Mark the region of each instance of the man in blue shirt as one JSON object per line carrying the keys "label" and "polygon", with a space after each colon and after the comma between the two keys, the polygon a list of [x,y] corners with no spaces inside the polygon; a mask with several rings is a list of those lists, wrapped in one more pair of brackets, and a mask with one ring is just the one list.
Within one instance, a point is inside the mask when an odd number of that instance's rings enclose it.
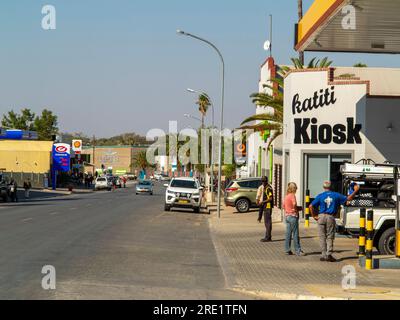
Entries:
{"label": "man in blue shirt", "polygon": [[[333,252],[336,229],[336,223],[335,216],[340,207],[353,199],[360,189],[358,185],[354,185],[354,192],[350,195],[348,197],[336,192],[331,191],[332,182],[326,181],[323,186],[324,192],[317,196],[310,206],[310,210],[311,214],[318,223],[320,242],[322,253],[321,261],[336,262],[337,260],[332,256]],[[315,214],[318,209],[319,215]]]}

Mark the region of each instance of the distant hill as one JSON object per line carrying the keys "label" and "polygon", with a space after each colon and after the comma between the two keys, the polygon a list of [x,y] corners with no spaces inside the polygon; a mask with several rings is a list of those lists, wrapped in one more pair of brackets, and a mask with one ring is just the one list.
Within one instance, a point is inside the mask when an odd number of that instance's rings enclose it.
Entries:
{"label": "distant hill", "polygon": [[[97,146],[132,145],[148,145],[152,143],[147,141],[146,142],[146,137],[135,133],[127,133],[119,135],[108,138],[95,138],[95,143]],[[62,142],[71,144],[74,139],[82,140],[84,146],[91,145],[93,144],[93,139],[82,133],[62,133]]]}

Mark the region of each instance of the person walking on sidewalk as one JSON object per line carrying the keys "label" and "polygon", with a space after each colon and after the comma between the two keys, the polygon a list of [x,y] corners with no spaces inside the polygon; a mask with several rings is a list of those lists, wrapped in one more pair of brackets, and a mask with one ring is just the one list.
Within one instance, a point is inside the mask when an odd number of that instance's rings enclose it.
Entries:
{"label": "person walking on sidewalk", "polygon": [[28,178],[25,182],[24,180],[24,185],[23,185],[25,192],[25,199],[29,199],[30,195],[30,190],[32,189],[32,185],[30,179]]}
{"label": "person walking on sidewalk", "polygon": [[256,202],[260,208],[259,213],[258,222],[261,223],[264,215],[264,221],[266,230],[266,234],[265,238],[261,239],[261,242],[272,242],[272,211],[274,206],[273,195],[273,188],[269,185],[269,181],[267,177],[262,177],[262,184],[259,188],[257,193]]}
{"label": "person walking on sidewalk", "polygon": [[285,196],[283,208],[285,211],[286,228],[285,251],[287,255],[293,255],[291,248],[292,239],[294,240],[294,244],[295,250],[297,256],[304,256],[306,255],[302,250],[300,243],[299,228],[299,211],[303,209],[297,205],[296,193],[298,189],[297,184],[293,183],[289,183],[286,198]]}
{"label": "person walking on sidewalk", "polygon": [[10,182],[10,194],[11,202],[18,202],[18,187],[17,183],[13,178]]}
{"label": "person walking on sidewalk", "polygon": [[[322,249],[322,256],[320,261],[334,262],[338,261],[332,256],[334,248],[334,243],[336,231],[336,223],[335,216],[340,208],[340,206],[345,204],[350,201],[352,201],[360,189],[358,185],[354,185],[354,191],[351,195],[347,196],[331,191],[332,183],[329,181],[325,181],[323,185],[324,192],[317,196],[310,206],[310,211],[312,216],[318,223],[321,251]],[[319,214],[316,213],[318,209]]]}

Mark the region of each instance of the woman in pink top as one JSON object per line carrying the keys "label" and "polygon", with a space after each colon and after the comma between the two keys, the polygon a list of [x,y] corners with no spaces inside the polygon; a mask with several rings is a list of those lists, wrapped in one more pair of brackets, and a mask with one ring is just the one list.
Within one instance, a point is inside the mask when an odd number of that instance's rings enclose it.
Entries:
{"label": "woman in pink top", "polygon": [[285,251],[287,255],[293,255],[293,252],[291,250],[291,246],[292,238],[294,241],[295,251],[297,256],[305,256],[305,254],[302,250],[300,243],[299,230],[299,212],[302,208],[298,207],[296,198],[297,186],[295,183],[289,183],[286,198],[285,196],[284,204],[285,216],[287,229],[286,234],[285,247]]}

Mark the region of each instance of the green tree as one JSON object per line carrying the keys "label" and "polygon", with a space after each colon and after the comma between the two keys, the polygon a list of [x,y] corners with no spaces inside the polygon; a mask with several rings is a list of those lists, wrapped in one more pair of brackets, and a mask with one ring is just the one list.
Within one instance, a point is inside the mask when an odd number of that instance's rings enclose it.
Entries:
{"label": "green tree", "polygon": [[231,164],[227,165],[224,165],[222,168],[223,174],[226,178],[231,179],[236,177],[236,171],[238,167],[236,164]]}
{"label": "green tree", "polygon": [[22,109],[20,114],[17,113],[13,111],[13,110],[4,115],[1,122],[2,126],[12,129],[26,130],[30,130],[30,131],[34,130],[34,124],[35,114],[29,109],[24,108],[26,109]]}
{"label": "green tree", "polygon": [[44,109],[41,114],[40,116],[36,116],[34,122],[34,129],[38,134],[39,140],[49,141],[53,141],[53,136],[57,134],[58,132],[58,118],[57,116],[53,114],[53,112],[47,109]]}
{"label": "green tree", "polygon": [[62,142],[72,145],[72,140],[82,140],[83,145],[90,145],[92,142],[92,138],[88,137],[88,136],[81,132],[71,133],[64,132],[59,135],[62,137]]}
{"label": "green tree", "polygon": [[38,135],[39,140],[52,141],[52,137],[58,133],[57,120],[57,116],[53,114],[51,110],[44,109],[40,115],[37,115],[29,109],[26,108],[21,110],[20,115],[12,110],[3,116],[2,121],[2,126],[7,127],[13,129],[36,131]]}
{"label": "green tree", "polygon": [[362,68],[364,68],[369,67],[365,64],[360,62],[360,63],[355,64],[353,67]]}
{"label": "green tree", "polygon": [[153,166],[148,162],[147,157],[147,152],[143,150],[144,151],[140,151],[134,156],[133,160],[133,164],[134,166],[139,168],[142,170],[147,170],[145,169],[150,168]]}
{"label": "green tree", "polygon": [[211,105],[210,99],[208,95],[205,93],[201,93],[203,94],[200,94],[196,103],[199,106],[199,110],[201,114],[202,118],[202,128],[204,128],[204,120],[208,110]]}

